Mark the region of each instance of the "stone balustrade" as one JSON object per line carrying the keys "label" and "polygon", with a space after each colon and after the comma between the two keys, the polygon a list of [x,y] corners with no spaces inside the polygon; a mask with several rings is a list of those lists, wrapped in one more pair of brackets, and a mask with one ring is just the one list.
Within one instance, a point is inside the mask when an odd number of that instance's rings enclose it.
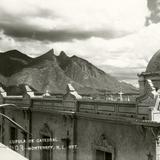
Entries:
{"label": "stone balustrade", "polygon": [[13,104],[17,105],[20,109],[28,108],[34,111],[49,112],[53,112],[57,113],[58,112],[64,114],[80,113],[84,113],[89,115],[93,114],[106,116],[111,117],[125,117],[129,118],[146,120],[150,120],[151,115],[149,106],[143,105],[138,105],[135,100],[135,102],[118,101],[96,100],[82,99],[77,92],[75,96],[73,93],[71,95],[69,89],[67,93],[61,98],[57,98],[50,96],[37,96],[33,93],[32,95],[26,93],[26,95],[20,96],[6,96],[8,95],[3,96],[1,93],[0,98],[0,103],[4,103]]}

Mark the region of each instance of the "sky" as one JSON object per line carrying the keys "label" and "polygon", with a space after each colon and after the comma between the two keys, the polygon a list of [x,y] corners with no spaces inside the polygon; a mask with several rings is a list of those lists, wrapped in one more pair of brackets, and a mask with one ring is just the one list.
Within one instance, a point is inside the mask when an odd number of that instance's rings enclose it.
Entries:
{"label": "sky", "polygon": [[56,55],[58,55],[61,50],[65,51],[68,56],[76,55],[89,61],[100,68],[121,80],[131,83],[136,86],[138,85],[137,73],[144,71],[150,59],[160,47],[160,0],[90,0],[23,0],[0,0],[0,51],[5,51],[13,49],[17,49],[22,52],[30,56],[35,57],[44,53],[53,48]]}

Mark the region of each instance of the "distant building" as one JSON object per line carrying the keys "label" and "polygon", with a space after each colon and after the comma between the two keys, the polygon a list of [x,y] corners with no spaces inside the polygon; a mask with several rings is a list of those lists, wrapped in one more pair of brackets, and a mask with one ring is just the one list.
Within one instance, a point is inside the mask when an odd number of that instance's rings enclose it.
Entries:
{"label": "distant building", "polygon": [[[160,85],[160,50],[153,57],[149,63],[146,71],[139,75],[140,95],[126,95],[121,93],[117,94],[110,94],[106,95],[106,100],[95,100],[89,95],[82,96],[77,93],[70,83],[67,88],[66,94],[62,95],[57,98],[48,92],[37,96],[30,88],[26,87],[26,93],[22,96],[7,96],[7,94],[1,87],[0,102],[2,104],[14,104],[18,107],[11,107],[1,108],[1,113],[11,118],[11,120],[21,125],[26,131],[22,131],[20,127],[18,128],[4,117],[0,117],[0,134],[1,142],[15,150],[22,155],[27,157],[31,160],[160,160],[160,154],[160,91],[159,93]],[[129,98],[133,96],[132,100]]]}

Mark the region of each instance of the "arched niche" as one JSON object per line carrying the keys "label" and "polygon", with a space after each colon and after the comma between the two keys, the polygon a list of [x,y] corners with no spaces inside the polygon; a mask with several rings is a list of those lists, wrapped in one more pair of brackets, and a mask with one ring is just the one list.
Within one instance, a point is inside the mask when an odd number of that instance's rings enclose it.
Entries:
{"label": "arched niche", "polygon": [[[40,130],[39,135],[40,133],[40,139],[43,141],[38,145],[43,146],[50,146],[54,145],[53,142],[54,141],[50,141],[48,140],[53,138],[53,131],[52,131],[47,123],[44,123],[41,129]],[[52,160],[53,154],[53,150],[51,149],[42,149],[40,153],[40,159],[42,160],[46,159],[44,160]],[[46,138],[47,142],[44,141]]]}
{"label": "arched niche", "polygon": [[[92,144],[93,156],[93,160],[106,160],[104,159],[111,160],[115,160],[116,155],[115,148],[114,144],[107,138],[105,134],[103,134],[99,136],[98,139],[95,139],[93,145]],[[106,157],[107,155],[107,159]]]}

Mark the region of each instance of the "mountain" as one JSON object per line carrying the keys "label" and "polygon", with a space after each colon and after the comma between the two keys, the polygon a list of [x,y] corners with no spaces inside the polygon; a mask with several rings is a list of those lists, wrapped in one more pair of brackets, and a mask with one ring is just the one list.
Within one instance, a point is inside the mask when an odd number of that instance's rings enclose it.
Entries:
{"label": "mountain", "polygon": [[28,55],[23,54],[20,52],[16,50],[12,50],[10,51],[5,52],[1,53],[0,54],[0,73],[4,76],[8,77],[15,73],[19,71],[23,68],[27,66],[32,60],[33,59],[27,56]]}
{"label": "mountain", "polygon": [[[27,84],[31,86],[37,90],[41,92],[43,92],[46,90],[57,93],[58,92],[64,92],[65,89],[67,84],[73,80],[68,77],[67,77],[63,71],[59,66],[57,62],[56,56],[54,55],[53,50],[51,50],[45,54],[34,59],[33,60],[27,67],[22,69],[21,71],[14,74],[8,79],[8,85],[23,84]],[[75,86],[80,86],[78,83],[74,82],[73,83],[77,85]]]}
{"label": "mountain", "polygon": [[136,89],[134,87],[130,85],[130,87],[128,84],[119,82],[119,81],[110,75],[99,69],[92,64],[85,60],[76,56],[69,57],[63,52],[61,52],[59,56],[57,58],[60,66],[63,70],[65,74],[73,80],[84,86],[97,89],[105,89],[109,91],[117,92],[121,90],[122,87],[125,91],[130,92]]}
{"label": "mountain", "polygon": [[5,52],[0,54],[0,56],[3,56],[2,63],[5,65],[0,65],[0,81],[3,85],[8,86],[13,86],[18,85],[27,84],[31,86],[36,90],[40,92],[44,92],[48,90],[55,93],[64,93],[67,84],[70,83],[81,93],[94,93],[107,91],[110,92],[119,92],[122,88],[123,92],[134,93],[138,90],[131,85],[124,83],[119,82],[119,81],[110,75],[99,69],[92,64],[85,60],[79,57],[75,56],[69,57],[63,50],[57,57],[54,53],[53,49],[38,57],[34,58],[29,57],[26,55],[16,50]]}

